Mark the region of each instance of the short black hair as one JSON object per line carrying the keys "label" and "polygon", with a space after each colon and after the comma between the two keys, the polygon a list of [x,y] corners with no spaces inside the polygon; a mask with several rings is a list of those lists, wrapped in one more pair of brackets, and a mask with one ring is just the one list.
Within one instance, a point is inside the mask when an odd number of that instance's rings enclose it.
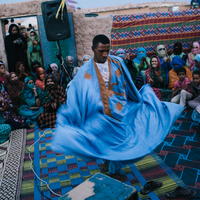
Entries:
{"label": "short black hair", "polygon": [[176,70],[177,74],[177,76],[180,72],[184,72],[186,76],[186,69],[184,67],[180,67]]}
{"label": "short black hair", "polygon": [[200,78],[200,70],[198,69],[197,69],[193,72],[193,76],[195,74],[199,75]]}
{"label": "short black hair", "polygon": [[97,47],[99,43],[106,44],[110,44],[110,40],[109,39],[106,35],[100,34],[98,35],[96,35],[93,39],[93,47],[96,48]]}

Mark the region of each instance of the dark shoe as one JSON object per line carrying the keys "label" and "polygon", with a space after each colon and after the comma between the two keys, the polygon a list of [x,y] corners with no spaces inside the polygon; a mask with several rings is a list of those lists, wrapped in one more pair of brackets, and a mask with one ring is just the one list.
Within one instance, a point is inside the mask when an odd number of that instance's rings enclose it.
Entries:
{"label": "dark shoe", "polygon": [[176,199],[180,199],[178,198],[182,199],[186,199],[188,200],[194,197],[195,197],[196,193],[196,191],[189,189],[183,188],[179,186],[179,187],[176,188],[173,192],[169,193],[166,194],[167,198]]}
{"label": "dark shoe", "polygon": [[23,128],[26,129],[24,128],[30,129],[30,127],[29,123],[25,122],[26,123],[21,123],[19,126],[19,128]]}
{"label": "dark shoe", "polygon": [[108,174],[108,176],[119,181],[121,181],[122,177],[121,177],[120,173],[115,173],[117,174]]}
{"label": "dark shoe", "polygon": [[109,166],[109,164],[107,164],[103,165],[103,167],[101,169],[101,173],[103,173],[108,172]]}
{"label": "dark shoe", "polygon": [[42,129],[47,128],[47,125],[45,124],[43,124],[39,127]]}
{"label": "dark shoe", "polygon": [[163,184],[161,182],[157,181],[150,181],[148,182],[144,185],[143,189],[140,190],[140,193],[145,195],[149,193],[155,189],[162,187]]}

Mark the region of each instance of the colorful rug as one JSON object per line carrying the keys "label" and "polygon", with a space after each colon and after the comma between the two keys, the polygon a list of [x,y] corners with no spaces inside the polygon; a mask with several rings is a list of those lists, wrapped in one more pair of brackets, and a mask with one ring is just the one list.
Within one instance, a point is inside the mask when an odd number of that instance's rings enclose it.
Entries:
{"label": "colorful rug", "polygon": [[19,199],[20,195],[21,185],[22,179],[23,165],[25,148],[26,136],[26,129],[17,129],[19,130],[12,131],[8,140],[4,143],[0,145],[0,154],[1,152],[0,159],[1,164],[0,177],[0,199],[4,200],[5,199]]}
{"label": "colorful rug", "polygon": [[173,44],[178,41],[183,44],[183,51],[190,51],[192,42],[196,41],[200,41],[200,9],[193,10],[186,10],[171,12],[173,11],[167,12],[145,13],[141,14],[129,15],[113,16],[113,22],[111,34],[111,53],[114,54],[119,47],[127,51],[126,52],[130,54],[132,59],[136,54],[138,48],[143,47],[146,49],[148,56],[155,54],[156,47],[160,44],[165,45],[169,54],[171,54],[173,50]]}
{"label": "colorful rug", "polygon": [[[40,142],[35,144],[33,148],[30,150],[32,159],[34,160],[34,169],[39,177],[47,182],[53,191],[61,195],[65,194],[94,174],[99,172],[104,162],[100,159],[92,161],[85,161],[82,159],[74,157],[73,155],[67,156],[55,153],[49,149],[53,135],[56,130],[52,129],[46,132],[44,137],[41,138]],[[152,192],[145,196],[139,193],[140,199],[166,199],[166,193],[173,190],[178,186],[186,187],[185,185],[159,157],[154,153],[150,154],[143,159],[136,163],[125,166],[121,169],[122,181],[127,184],[134,186],[139,191],[146,182],[153,179],[157,179],[163,183],[163,187],[159,188],[154,192]],[[27,134],[26,149],[24,163],[24,168],[22,180],[22,185],[20,199],[27,200],[31,200],[50,199],[55,200],[60,198],[50,192],[44,184],[36,178],[30,168],[30,162],[28,154],[28,150],[31,145],[38,140],[38,139],[44,132],[43,130],[39,130],[36,125],[36,129],[28,130]]]}
{"label": "colorful rug", "polygon": [[170,133],[166,138],[164,142],[163,141],[155,151],[167,166],[171,168],[173,171],[186,185],[189,188],[196,190],[197,194],[197,198],[200,199],[200,141],[200,124],[195,122],[191,119],[192,110],[188,109],[183,112],[181,116],[176,122],[173,127]]}

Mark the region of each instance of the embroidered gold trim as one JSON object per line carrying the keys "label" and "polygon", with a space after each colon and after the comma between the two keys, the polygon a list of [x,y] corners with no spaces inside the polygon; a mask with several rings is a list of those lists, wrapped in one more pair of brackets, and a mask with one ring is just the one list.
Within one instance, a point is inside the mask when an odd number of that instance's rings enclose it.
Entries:
{"label": "embroidered gold trim", "polygon": [[119,78],[122,74],[121,70],[118,68],[115,72],[116,76]]}
{"label": "embroidered gold trim", "polygon": [[84,78],[90,80],[91,80],[91,76],[93,75],[91,75],[86,72],[85,73]]}
{"label": "embroidered gold trim", "polygon": [[121,111],[123,107],[123,105],[119,102],[118,102],[115,107],[115,108],[121,112]]}

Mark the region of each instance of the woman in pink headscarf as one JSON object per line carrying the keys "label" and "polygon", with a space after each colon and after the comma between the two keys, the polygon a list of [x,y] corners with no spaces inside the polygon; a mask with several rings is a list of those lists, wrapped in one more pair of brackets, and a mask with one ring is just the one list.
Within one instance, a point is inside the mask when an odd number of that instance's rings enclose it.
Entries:
{"label": "woman in pink headscarf", "polygon": [[200,46],[198,42],[194,42],[192,46],[191,52],[188,54],[188,60],[190,72],[191,70],[193,72],[195,67],[195,63],[194,58],[198,53],[199,55],[200,47]]}

